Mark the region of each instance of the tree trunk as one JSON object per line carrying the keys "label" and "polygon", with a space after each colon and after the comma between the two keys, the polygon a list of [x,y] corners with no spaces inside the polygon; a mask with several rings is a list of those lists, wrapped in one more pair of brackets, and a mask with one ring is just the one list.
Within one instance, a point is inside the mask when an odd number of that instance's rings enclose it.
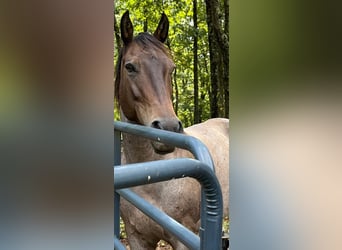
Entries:
{"label": "tree trunk", "polygon": [[177,81],[177,71],[175,68],[174,73],[174,77],[173,81],[174,79],[175,95],[175,105],[174,103],[175,114],[178,115],[178,109],[179,97],[179,93]]}
{"label": "tree trunk", "polygon": [[201,119],[200,118],[199,102],[198,98],[199,94],[198,85],[198,39],[197,20],[197,0],[193,0],[193,12],[194,32],[194,37],[193,54],[194,66],[193,64],[194,82],[194,124],[199,123]]}
{"label": "tree trunk", "polygon": [[[228,109],[229,107],[229,87],[228,80],[229,80],[228,73],[229,75],[228,66],[229,62],[228,41],[228,37],[221,25],[219,18],[221,17],[220,4],[219,0],[206,0],[206,7],[209,45],[211,74],[211,101],[210,105],[211,111],[211,117],[218,117],[219,115],[228,117],[229,113]],[[228,5],[228,1],[224,0],[224,6]],[[220,112],[219,107],[223,108],[225,112]],[[228,24],[224,24],[225,27],[229,25]],[[228,22],[228,18],[226,21]]]}
{"label": "tree trunk", "polygon": [[219,71],[218,67],[220,62],[219,57],[217,41],[216,37],[217,33],[214,25],[218,26],[217,25],[218,21],[217,16],[218,10],[218,0],[206,0],[206,6],[207,20],[208,30],[209,50],[210,56],[211,88],[211,93],[210,110],[211,118],[218,117],[218,83],[219,79],[218,72]]}
{"label": "tree trunk", "polygon": [[145,19],[143,29],[144,32],[147,32],[148,30],[148,21],[146,17]]}
{"label": "tree trunk", "polygon": [[224,98],[224,116],[229,119],[229,4],[228,0],[224,0],[224,31],[223,29],[224,34],[223,35],[222,48],[223,65],[222,63],[223,69],[223,78]]}

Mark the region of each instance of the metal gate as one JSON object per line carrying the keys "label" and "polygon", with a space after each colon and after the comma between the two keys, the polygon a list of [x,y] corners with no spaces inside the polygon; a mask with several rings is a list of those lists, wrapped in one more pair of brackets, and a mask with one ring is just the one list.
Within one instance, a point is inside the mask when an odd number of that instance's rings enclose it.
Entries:
{"label": "metal gate", "polygon": [[[185,245],[191,249],[211,250],[216,249],[221,249],[222,211],[222,195],[220,186],[214,170],[214,164],[207,148],[196,138],[172,132],[116,121],[114,124],[114,213],[114,249],[122,250],[126,249],[119,240],[120,234],[120,197],[127,200],[165,229],[175,236]],[[199,237],[192,232],[157,208],[146,201],[129,189],[130,187],[158,182],[165,181],[175,178],[182,178],[185,177],[191,177],[196,179],[201,185],[201,223]],[[184,149],[188,150],[194,155],[195,159],[184,158],[168,160],[162,160],[142,163],[130,164],[121,166],[121,132],[139,136]]]}

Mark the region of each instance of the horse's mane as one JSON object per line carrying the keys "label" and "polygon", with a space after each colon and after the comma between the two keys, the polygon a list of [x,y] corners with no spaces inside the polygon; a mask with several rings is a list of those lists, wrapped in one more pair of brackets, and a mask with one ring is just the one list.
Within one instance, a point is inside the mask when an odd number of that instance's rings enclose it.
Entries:
{"label": "horse's mane", "polygon": [[[171,58],[171,54],[168,48],[165,47],[164,44],[152,35],[146,32],[142,33],[140,33],[134,38],[132,42],[135,42],[140,46],[144,48],[148,48],[153,47],[151,48],[156,48],[164,52],[167,56]],[[125,46],[120,49],[120,52],[116,63],[115,72],[115,83],[114,81],[115,87],[114,92],[115,98],[118,102],[119,98],[120,78],[121,66],[121,62],[122,58],[125,53],[127,48]]]}

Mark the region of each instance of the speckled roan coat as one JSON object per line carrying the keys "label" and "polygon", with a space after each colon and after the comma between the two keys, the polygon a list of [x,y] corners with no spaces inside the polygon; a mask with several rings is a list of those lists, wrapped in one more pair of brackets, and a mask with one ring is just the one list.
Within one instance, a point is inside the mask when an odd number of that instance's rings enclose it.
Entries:
{"label": "speckled roan coat", "polygon": [[[174,65],[163,44],[166,39],[168,31],[168,23],[167,16],[163,15],[154,36],[144,33],[133,39],[133,26],[129,18],[128,11],[121,18],[121,36],[125,45],[121,52],[116,70],[115,89],[115,95],[120,107],[122,121],[188,134],[201,140],[208,148],[212,156],[219,181],[221,185],[224,203],[224,216],[228,216],[228,201],[229,187],[228,183],[229,161],[229,141],[228,137],[229,123],[228,119],[217,118],[183,129],[181,124],[174,112],[171,99],[171,75]],[[135,192],[160,209],[193,231],[198,233],[200,214],[200,186],[196,180],[189,178],[184,178],[170,181],[141,186],[133,188]],[[122,199],[120,210],[124,221],[127,235],[131,250],[148,249],[155,249],[158,241],[162,239],[170,243],[174,249],[187,249],[184,245],[128,202]],[[151,143],[151,141],[137,136],[123,134],[123,150],[122,163],[132,163],[183,157],[193,157],[190,153],[184,150],[157,143]],[[153,43],[149,49],[148,42]]]}

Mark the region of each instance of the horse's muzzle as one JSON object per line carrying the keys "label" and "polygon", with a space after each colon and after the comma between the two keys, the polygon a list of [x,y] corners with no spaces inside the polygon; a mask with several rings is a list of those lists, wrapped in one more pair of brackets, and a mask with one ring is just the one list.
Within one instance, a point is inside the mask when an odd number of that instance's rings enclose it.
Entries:
{"label": "horse's muzzle", "polygon": [[152,141],[151,143],[153,148],[155,152],[155,153],[163,155],[165,154],[172,153],[175,149],[175,147],[173,146],[168,145],[158,142]]}
{"label": "horse's muzzle", "polygon": [[177,119],[161,119],[159,120],[155,120],[151,123],[151,127],[158,129],[166,130],[169,131],[179,133],[183,133],[183,127],[181,121],[180,121]]}
{"label": "horse's muzzle", "polygon": [[[168,119],[158,119],[154,120],[151,124],[151,127],[154,128],[169,131],[178,133],[182,133],[184,132],[182,124],[178,119],[174,118],[170,118]],[[153,141],[152,144],[153,147],[155,152],[159,154],[163,154],[172,153],[175,149],[175,147],[158,142]]]}

